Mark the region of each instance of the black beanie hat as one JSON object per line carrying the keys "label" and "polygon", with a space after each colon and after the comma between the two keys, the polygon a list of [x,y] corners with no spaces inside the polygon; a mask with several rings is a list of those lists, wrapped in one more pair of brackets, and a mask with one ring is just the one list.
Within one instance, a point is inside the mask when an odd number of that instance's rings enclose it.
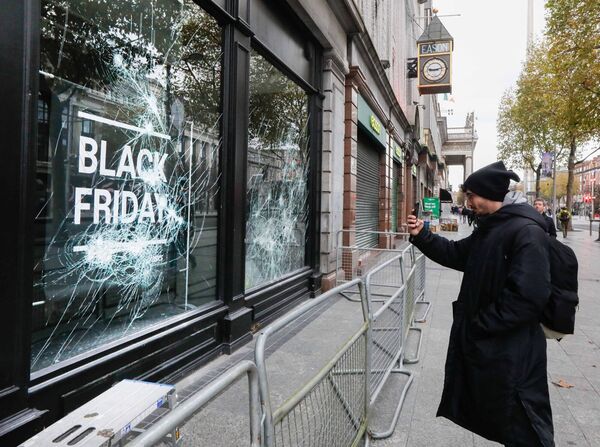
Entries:
{"label": "black beanie hat", "polygon": [[484,198],[494,201],[502,202],[508,190],[510,180],[512,179],[518,182],[520,179],[517,174],[511,170],[507,170],[503,162],[499,161],[482,168],[472,173],[466,180],[462,186],[462,190],[465,192],[468,190]]}

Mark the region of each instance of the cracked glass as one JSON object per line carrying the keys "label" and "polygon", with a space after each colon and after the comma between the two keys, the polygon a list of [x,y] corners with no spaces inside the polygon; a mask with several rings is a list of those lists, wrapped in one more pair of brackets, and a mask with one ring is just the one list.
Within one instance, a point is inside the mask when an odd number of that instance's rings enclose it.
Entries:
{"label": "cracked glass", "polygon": [[36,196],[31,367],[32,373],[68,360],[76,361],[128,336],[157,330],[159,324],[216,299],[216,269],[221,103],[222,32],[216,21],[191,0],[46,0],[42,4],[40,71],[37,109]]}
{"label": "cracked glass", "polygon": [[257,52],[251,54],[250,75],[250,102],[247,185],[247,205],[245,283],[247,289],[266,284],[305,266],[308,207],[308,182],[309,168],[308,95],[303,89],[282,73]]}

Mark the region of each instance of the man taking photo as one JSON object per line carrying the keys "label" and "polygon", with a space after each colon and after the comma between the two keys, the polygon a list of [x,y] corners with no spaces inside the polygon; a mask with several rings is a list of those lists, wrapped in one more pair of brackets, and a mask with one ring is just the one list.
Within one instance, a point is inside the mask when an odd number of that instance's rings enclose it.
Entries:
{"label": "man taking photo", "polygon": [[469,208],[476,214],[478,225],[471,235],[459,241],[451,241],[424,229],[422,221],[411,215],[407,220],[412,243],[428,257],[441,265],[464,272],[458,299],[453,304],[453,318],[445,369],[444,387],[437,415],[442,416],[475,433],[508,446],[554,446],[552,416],[548,390],[547,375],[546,340],[540,324],[540,317],[550,295],[550,271],[546,220],[527,203],[503,202],[511,179],[518,181],[519,177],[513,172],[507,170],[502,162],[496,162],[477,171],[468,177],[463,186]]}

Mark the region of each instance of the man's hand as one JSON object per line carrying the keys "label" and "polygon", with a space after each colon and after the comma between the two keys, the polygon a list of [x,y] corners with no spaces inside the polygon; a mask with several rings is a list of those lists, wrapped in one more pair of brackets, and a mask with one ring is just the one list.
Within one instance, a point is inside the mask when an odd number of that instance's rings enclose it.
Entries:
{"label": "man's hand", "polygon": [[420,232],[424,225],[424,222],[413,215],[409,215],[407,218],[407,223],[408,231],[412,236],[416,236]]}

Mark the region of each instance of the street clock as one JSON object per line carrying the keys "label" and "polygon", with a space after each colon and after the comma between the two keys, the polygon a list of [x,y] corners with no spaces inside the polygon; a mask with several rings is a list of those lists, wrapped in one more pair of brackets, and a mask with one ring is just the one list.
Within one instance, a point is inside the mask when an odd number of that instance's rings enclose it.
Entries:
{"label": "street clock", "polygon": [[445,61],[439,58],[433,58],[427,60],[423,65],[423,77],[428,81],[432,82],[436,82],[444,78],[448,70],[448,68]]}
{"label": "street clock", "polygon": [[434,16],[417,42],[418,58],[417,66],[418,88],[420,94],[451,93],[452,89],[451,80],[451,57],[453,49],[453,38],[447,31],[437,16]]}

